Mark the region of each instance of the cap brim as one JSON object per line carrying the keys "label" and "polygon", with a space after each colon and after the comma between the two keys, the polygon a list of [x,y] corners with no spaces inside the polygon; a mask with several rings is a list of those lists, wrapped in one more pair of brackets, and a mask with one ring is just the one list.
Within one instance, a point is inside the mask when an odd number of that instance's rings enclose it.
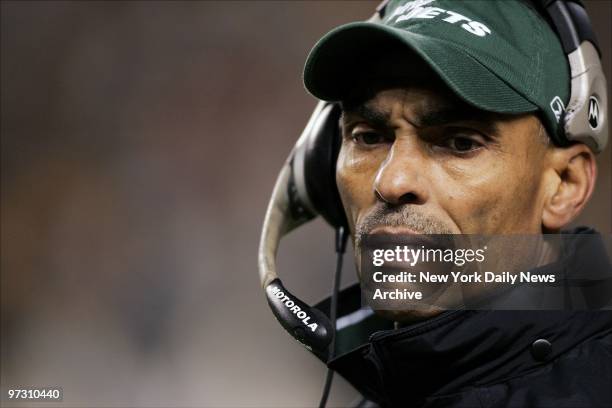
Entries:
{"label": "cap brim", "polygon": [[364,67],[363,55],[378,50],[383,50],[391,42],[402,44],[422,58],[453,92],[466,102],[483,110],[501,113],[522,113],[535,111],[539,108],[532,103],[470,55],[467,50],[447,41],[371,22],[358,22],[344,25],[333,30],[322,38],[315,46],[307,58],[304,71],[304,83],[307,90],[317,98],[328,101],[339,101],[346,97],[355,85],[355,78],[359,77],[361,67]]}

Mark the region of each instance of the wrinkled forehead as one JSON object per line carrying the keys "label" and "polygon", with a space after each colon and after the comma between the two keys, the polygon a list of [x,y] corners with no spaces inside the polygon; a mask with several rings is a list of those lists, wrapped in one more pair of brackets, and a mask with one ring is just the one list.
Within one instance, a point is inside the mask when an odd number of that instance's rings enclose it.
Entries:
{"label": "wrinkled forehead", "polygon": [[441,90],[437,91],[420,84],[413,84],[400,87],[382,88],[369,99],[365,99],[361,102],[355,101],[351,104],[342,104],[341,126],[345,130],[354,124],[365,120],[368,124],[381,128],[393,129],[394,118],[402,117],[418,128],[428,128],[462,123],[467,124],[477,125],[480,130],[491,136],[500,136],[500,126],[519,116],[504,115],[481,110],[462,101],[447,90]]}
{"label": "wrinkled forehead", "polygon": [[481,129],[492,135],[499,135],[504,124],[519,118],[532,115],[524,114],[503,114],[486,111],[469,104],[453,92],[428,65],[417,58],[409,57],[402,59],[389,56],[371,62],[368,70],[369,75],[356,78],[349,94],[341,100],[342,115],[339,123],[344,126],[360,119],[366,119],[369,123],[382,127],[387,127],[394,112],[410,120],[413,124],[424,127],[447,125],[454,123],[478,123]]}

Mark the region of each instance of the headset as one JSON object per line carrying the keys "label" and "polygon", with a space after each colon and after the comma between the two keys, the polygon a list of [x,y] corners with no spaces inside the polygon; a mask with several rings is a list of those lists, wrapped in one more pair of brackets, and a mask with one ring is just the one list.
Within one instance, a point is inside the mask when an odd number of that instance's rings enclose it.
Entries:
{"label": "headset", "polygon": [[[330,361],[334,356],[335,318],[342,255],[345,249],[348,233],[347,219],[342,206],[335,180],[336,162],[341,142],[339,124],[341,111],[338,104],[320,101],[317,105],[279,174],[265,215],[258,255],[259,276],[271,310],[284,329],[293,337],[314,353]],[[607,99],[607,89],[600,58],[601,52],[586,11],[580,0],[523,0],[543,17],[557,34],[568,59],[571,76],[570,100],[561,115],[565,138],[561,144],[584,143],[597,153],[604,149],[608,140]],[[277,274],[275,257],[281,238],[292,230],[309,221],[319,215],[336,230],[336,250],[338,261],[331,304],[330,317],[303,302],[284,287]],[[384,15],[387,0],[378,6],[374,15],[369,21],[380,21]],[[329,371],[326,390],[331,381]],[[327,397],[324,392],[323,404]]]}

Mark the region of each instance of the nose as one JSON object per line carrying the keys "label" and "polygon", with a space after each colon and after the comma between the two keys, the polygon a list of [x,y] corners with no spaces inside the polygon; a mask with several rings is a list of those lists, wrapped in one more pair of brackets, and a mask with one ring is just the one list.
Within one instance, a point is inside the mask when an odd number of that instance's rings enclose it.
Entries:
{"label": "nose", "polygon": [[377,173],[374,184],[374,192],[378,200],[385,202],[394,206],[398,206],[406,204],[424,204],[427,200],[428,196],[427,187],[427,180],[425,179],[426,165],[426,159],[416,143],[396,139],[391,148],[386,159],[382,164]]}

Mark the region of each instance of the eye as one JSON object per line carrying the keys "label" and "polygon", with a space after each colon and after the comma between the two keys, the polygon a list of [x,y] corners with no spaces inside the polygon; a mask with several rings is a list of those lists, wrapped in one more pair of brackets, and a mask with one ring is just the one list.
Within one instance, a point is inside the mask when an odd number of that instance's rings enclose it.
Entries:
{"label": "eye", "polygon": [[382,134],[376,132],[370,131],[364,131],[362,132],[356,132],[351,135],[352,140],[357,143],[363,145],[374,145],[384,143],[387,141],[386,137]]}
{"label": "eye", "polygon": [[480,145],[470,138],[466,137],[456,136],[458,137],[452,137],[447,143],[448,147],[459,152],[465,152],[473,150],[479,147]]}
{"label": "eye", "polygon": [[486,143],[485,137],[475,131],[459,129],[448,129],[446,137],[443,138],[441,145],[445,148],[457,154],[463,154],[473,152],[483,147]]}

